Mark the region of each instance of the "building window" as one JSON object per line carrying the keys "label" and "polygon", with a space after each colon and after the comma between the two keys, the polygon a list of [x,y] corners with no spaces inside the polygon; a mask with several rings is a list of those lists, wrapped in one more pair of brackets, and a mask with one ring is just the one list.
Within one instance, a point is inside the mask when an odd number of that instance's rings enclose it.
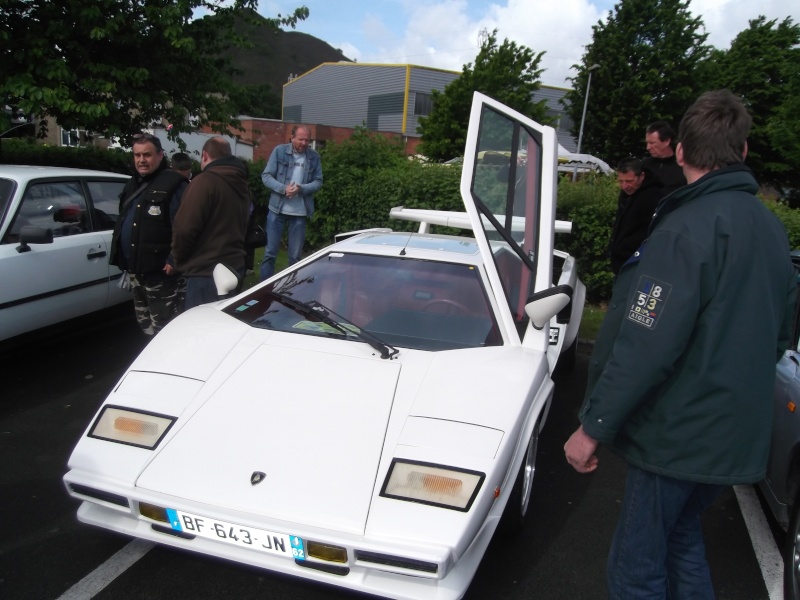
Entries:
{"label": "building window", "polygon": [[67,146],[76,147],[80,145],[79,143],[80,137],[79,130],[69,130],[61,129],[61,146]]}
{"label": "building window", "polygon": [[430,93],[415,92],[415,96],[414,115],[421,116],[428,116],[432,111],[432,97]]}

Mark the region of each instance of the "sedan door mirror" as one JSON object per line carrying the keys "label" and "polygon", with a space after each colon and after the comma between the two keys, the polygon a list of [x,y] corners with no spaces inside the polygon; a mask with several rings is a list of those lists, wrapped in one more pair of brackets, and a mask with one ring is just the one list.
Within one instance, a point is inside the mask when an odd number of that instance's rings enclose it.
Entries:
{"label": "sedan door mirror", "polygon": [[23,226],[20,231],[19,238],[20,245],[16,247],[17,252],[22,253],[27,252],[31,250],[29,244],[48,244],[53,243],[53,234],[52,229],[33,226]]}
{"label": "sedan door mirror", "polygon": [[531,296],[525,306],[525,311],[532,323],[535,329],[540,330],[556,315],[564,308],[568,305],[572,297],[573,291],[572,287],[568,285],[559,285],[554,287],[538,292]]}

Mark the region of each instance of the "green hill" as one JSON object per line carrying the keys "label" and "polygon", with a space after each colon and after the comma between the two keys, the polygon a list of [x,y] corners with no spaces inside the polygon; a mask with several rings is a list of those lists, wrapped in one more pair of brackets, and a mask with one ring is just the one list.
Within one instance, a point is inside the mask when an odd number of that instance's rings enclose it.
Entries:
{"label": "green hill", "polygon": [[[228,55],[231,59],[235,68],[242,72],[234,76],[235,83],[252,86],[253,94],[252,103],[244,106],[242,112],[257,117],[280,118],[280,100],[282,96],[282,86],[289,81],[290,76],[298,76],[325,62],[351,61],[345,55],[325,42],[311,35],[294,31],[275,30],[267,26],[257,26],[239,18],[236,27],[237,33],[249,41],[252,46],[248,48],[234,48],[228,51]],[[268,99],[257,97],[264,95],[273,96]],[[264,17],[256,16],[265,21]]]}

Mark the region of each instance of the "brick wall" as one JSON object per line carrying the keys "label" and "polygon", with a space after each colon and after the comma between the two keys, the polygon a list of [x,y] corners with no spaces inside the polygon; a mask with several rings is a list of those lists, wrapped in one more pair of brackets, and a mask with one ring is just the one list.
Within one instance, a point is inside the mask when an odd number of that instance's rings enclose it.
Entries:
{"label": "brick wall", "polygon": [[[237,135],[241,140],[254,146],[253,157],[254,162],[262,159],[267,161],[275,146],[290,142],[292,129],[299,124],[266,119],[241,119],[242,132],[234,129],[229,130],[232,135]],[[353,128],[336,127],[324,125],[308,124],[313,142],[324,144],[331,141],[338,143],[348,140],[354,132]],[[421,139],[414,137],[407,137],[405,146],[407,155],[414,155]],[[393,133],[375,131],[389,138],[395,137],[399,134]],[[200,129],[205,133],[213,133],[210,127],[205,127]]]}

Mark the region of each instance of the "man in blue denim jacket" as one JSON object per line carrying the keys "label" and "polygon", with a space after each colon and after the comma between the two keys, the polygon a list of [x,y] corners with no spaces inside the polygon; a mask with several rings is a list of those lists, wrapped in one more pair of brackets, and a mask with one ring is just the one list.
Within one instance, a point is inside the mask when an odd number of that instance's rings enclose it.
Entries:
{"label": "man in blue denim jacket", "polygon": [[260,269],[260,277],[262,281],[272,276],[275,270],[275,262],[284,230],[288,230],[288,264],[292,265],[300,259],[305,239],[306,222],[314,213],[314,195],[322,186],[323,179],[320,157],[318,153],[309,147],[310,131],[308,127],[300,125],[293,128],[290,143],[277,146],[273,151],[262,174],[262,180],[265,186],[271,190],[266,228],[267,234],[267,243],[263,260]]}

